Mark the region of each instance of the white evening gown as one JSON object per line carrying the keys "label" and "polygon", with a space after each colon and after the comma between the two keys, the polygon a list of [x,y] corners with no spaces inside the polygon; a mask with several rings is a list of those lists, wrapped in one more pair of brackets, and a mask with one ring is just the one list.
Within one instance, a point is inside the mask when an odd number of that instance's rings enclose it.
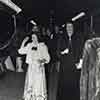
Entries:
{"label": "white evening gown", "polygon": [[47,61],[44,63],[48,63],[50,61],[50,57],[48,53],[48,50],[45,44],[43,43],[39,43],[37,47],[37,50],[32,50],[32,47],[34,47],[34,44],[33,43],[29,43],[26,47],[19,49],[19,53],[22,54],[26,54],[26,63],[29,65],[28,68],[25,81],[24,93],[24,97],[23,95],[24,100],[47,100],[47,93],[46,84],[45,71],[44,64],[39,63],[38,60],[40,59],[44,59]]}

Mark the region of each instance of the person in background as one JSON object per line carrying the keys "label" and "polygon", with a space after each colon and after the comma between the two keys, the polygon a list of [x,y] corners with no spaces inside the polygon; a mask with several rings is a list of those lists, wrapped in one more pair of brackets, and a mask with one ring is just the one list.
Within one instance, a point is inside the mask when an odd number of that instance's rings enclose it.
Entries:
{"label": "person in background", "polygon": [[48,38],[47,34],[46,33],[46,28],[43,26],[41,29],[41,31],[42,35],[41,33],[42,40],[43,42],[44,40],[45,44]]}
{"label": "person in background", "polygon": [[[24,39],[18,52],[23,55],[26,55],[26,62],[28,65],[28,70],[27,70],[25,82],[24,93],[23,99],[26,100],[47,100],[47,92],[46,85],[45,70],[44,64],[47,63],[49,63],[50,59],[49,52],[48,54],[48,49],[44,42],[40,42],[40,37],[36,30],[38,29],[37,26],[34,26],[32,30],[31,37],[31,41],[29,42],[27,41],[29,41],[29,37],[27,37]],[[28,43],[26,45],[26,42],[28,42]]]}
{"label": "person in background", "polygon": [[[50,58],[51,58],[50,62],[48,64],[45,64],[46,67],[45,67],[45,72],[46,72],[47,91],[48,90],[48,92],[49,92],[49,72],[50,72],[50,67],[51,67],[51,60],[52,60],[52,56],[51,56],[51,49],[53,49],[51,48],[51,31],[50,31],[49,27],[45,28],[45,31],[44,32],[45,34],[42,33],[43,34],[43,37],[42,38],[43,38],[43,40],[48,48],[48,51],[50,55]],[[49,95],[48,95],[48,98],[49,98]],[[49,93],[48,93],[49,94]]]}
{"label": "person in background", "polygon": [[57,100],[57,99],[56,96],[57,98],[57,93],[58,79],[58,75],[59,71],[60,63],[58,52],[58,44],[59,46],[58,42],[60,37],[59,28],[59,26],[55,25],[54,28],[53,37],[51,43],[52,48],[52,52],[51,57],[52,55],[51,59],[52,57],[51,61],[51,65],[49,75],[49,100]]}
{"label": "person in background", "polygon": [[84,38],[83,38],[81,33],[77,31],[76,33],[76,31],[73,23],[71,22],[67,22],[65,28],[66,26],[65,32],[62,34],[60,39],[59,40],[59,49],[60,61],[59,80],[58,89],[57,100],[67,100],[65,99],[74,100],[80,100],[80,90],[79,86],[80,74],[80,70],[78,65],[81,60],[81,56],[84,42],[83,44],[83,42]]}
{"label": "person in background", "polygon": [[42,42],[43,40],[48,47],[49,48],[50,47],[51,37],[51,32],[49,28],[47,27],[48,28],[42,27],[41,31],[42,35]]}
{"label": "person in background", "polygon": [[45,27],[42,27],[42,36],[46,36],[46,31]]}

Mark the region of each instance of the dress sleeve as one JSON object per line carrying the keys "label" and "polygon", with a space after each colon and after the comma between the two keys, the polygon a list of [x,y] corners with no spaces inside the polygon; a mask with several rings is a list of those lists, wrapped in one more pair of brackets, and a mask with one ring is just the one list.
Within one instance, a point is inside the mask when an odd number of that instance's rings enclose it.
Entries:
{"label": "dress sleeve", "polygon": [[24,55],[22,54],[27,54],[28,50],[30,45],[28,44],[27,46],[23,47],[21,47],[18,51],[18,53]]}
{"label": "dress sleeve", "polygon": [[44,44],[40,45],[42,46],[41,53],[42,59],[45,59],[47,61],[44,63],[49,63],[50,61],[50,57],[47,46]]}

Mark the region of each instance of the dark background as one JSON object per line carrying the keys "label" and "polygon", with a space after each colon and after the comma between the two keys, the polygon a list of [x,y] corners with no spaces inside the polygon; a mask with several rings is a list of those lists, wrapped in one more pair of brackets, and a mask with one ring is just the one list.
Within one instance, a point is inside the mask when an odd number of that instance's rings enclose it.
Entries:
{"label": "dark background", "polygon": [[[69,19],[73,17],[79,13],[83,11],[86,13],[86,16],[92,15],[95,16],[99,16],[100,14],[100,1],[98,0],[11,0],[16,4],[21,8],[22,8],[23,12],[25,16],[25,17],[30,18],[32,17],[33,18],[39,22],[37,23],[48,23],[49,18],[51,15],[54,16],[57,23],[63,23]],[[9,11],[10,13],[10,10]]]}
{"label": "dark background", "polygon": [[[71,18],[75,16],[81,12],[85,12],[86,14],[85,16],[75,21],[76,25],[80,31],[84,33],[88,33],[91,32],[91,28],[90,27],[91,21],[90,16],[93,16],[93,31],[94,29],[96,33],[99,33],[100,31],[100,27],[99,29],[100,23],[100,1],[98,0],[12,0],[13,2],[21,8],[22,8],[22,12],[16,15],[17,23],[18,27],[25,26],[28,21],[29,20],[33,18],[37,23],[38,24],[45,25],[49,25],[50,23],[50,18],[53,18],[53,22],[56,24],[61,25],[70,20],[71,20]],[[3,40],[3,42],[8,39],[9,41],[9,37],[14,33],[14,30],[10,27],[13,22],[13,18],[12,20],[11,16],[16,13],[13,11],[8,7],[0,3],[0,37],[0,44]]]}
{"label": "dark background", "polygon": [[33,17],[40,23],[48,22],[49,18],[51,15],[55,17],[57,23],[63,23],[69,19],[73,17],[79,13],[83,11],[87,12],[86,13],[86,17],[87,16],[91,15],[98,16],[100,15],[100,1],[98,0],[11,0],[14,2],[20,7],[24,10],[23,11],[27,17]]}

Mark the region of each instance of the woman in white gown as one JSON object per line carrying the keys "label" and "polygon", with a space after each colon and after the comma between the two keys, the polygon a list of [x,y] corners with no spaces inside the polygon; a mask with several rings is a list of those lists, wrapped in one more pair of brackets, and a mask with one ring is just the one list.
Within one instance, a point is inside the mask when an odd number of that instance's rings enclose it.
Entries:
{"label": "woman in white gown", "polygon": [[49,63],[50,59],[50,58],[47,47],[46,46],[43,42],[39,42],[38,39],[37,35],[36,34],[32,34],[32,42],[28,43],[25,47],[25,43],[29,40],[29,37],[26,37],[23,41],[21,46],[18,52],[21,54],[26,54],[26,63],[28,64],[28,68],[26,76],[24,91],[24,97],[23,95],[24,100],[47,100],[47,91],[46,86],[45,71],[44,65],[45,63]]}

